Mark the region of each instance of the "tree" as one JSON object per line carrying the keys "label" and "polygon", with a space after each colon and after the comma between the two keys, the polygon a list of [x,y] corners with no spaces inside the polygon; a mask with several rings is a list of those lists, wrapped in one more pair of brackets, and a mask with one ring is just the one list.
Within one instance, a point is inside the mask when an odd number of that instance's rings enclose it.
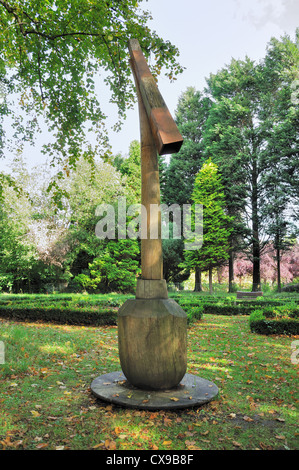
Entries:
{"label": "tree", "polygon": [[129,197],[127,201],[131,204],[136,203],[141,203],[141,164],[140,141],[135,140],[130,143],[128,156],[125,158],[123,157],[121,158],[117,156],[114,160],[113,164],[119,171],[123,177],[123,182],[126,188],[126,192]]}
{"label": "tree", "polygon": [[117,197],[126,195],[126,189],[120,173],[112,165],[96,159],[94,163],[86,161],[82,156],[78,161],[75,169],[70,171],[69,177],[61,183],[62,190],[65,190],[68,196],[63,201],[63,219],[68,228],[65,241],[68,245],[68,250],[65,262],[65,269],[69,270],[70,274],[74,278],[89,269],[89,265],[105,248],[107,243],[106,239],[102,240],[98,239],[95,231],[97,223],[99,219],[96,213],[97,207],[103,204],[110,204],[115,207],[115,211],[117,214]]}
{"label": "tree", "polygon": [[75,282],[80,284],[89,291],[110,292],[133,292],[136,287],[136,277],[140,274],[141,270],[139,266],[139,247],[136,240],[128,240],[108,241],[98,255],[89,265],[89,272],[84,272],[75,277]]}
{"label": "tree", "polygon": [[[239,214],[246,223],[248,231],[242,231],[250,248],[253,267],[252,291],[260,290],[260,261],[262,252],[269,240],[266,221],[261,212],[269,200],[273,202],[273,198],[266,186],[266,176],[278,163],[283,169],[283,179],[289,183],[288,197],[297,186],[288,175],[296,173],[295,162],[298,157],[298,114],[291,102],[291,85],[298,73],[298,65],[299,53],[293,42],[287,36],[280,41],[272,40],[269,46],[266,57],[259,65],[247,58],[243,61],[233,59],[230,64],[208,79],[209,93],[214,99],[205,136],[207,154],[213,156],[214,161],[218,163],[221,172],[224,176],[228,206]],[[226,171],[228,158],[231,154],[234,166],[230,171]]]}
{"label": "tree", "polygon": [[31,212],[30,202],[24,193],[20,188],[17,192],[6,184],[3,188],[2,201],[0,208],[0,290],[18,292],[21,290],[31,292],[34,268],[38,261],[38,252],[28,236]]}
{"label": "tree", "polygon": [[176,123],[184,139],[184,142],[179,152],[171,156],[169,164],[165,171],[165,182],[161,189],[163,203],[170,205],[175,203],[181,205],[190,203],[192,194],[195,177],[200,169],[204,161],[203,149],[204,150],[202,138],[204,125],[210,106],[210,101],[206,98],[202,92],[196,91],[194,87],[190,87],[180,96],[175,115]]}
{"label": "tree", "polygon": [[[181,133],[184,139],[183,145],[178,153],[171,156],[168,166],[164,162],[161,189],[161,196],[163,203],[168,205],[177,204],[181,206],[191,203],[194,180],[204,161],[202,136],[205,122],[209,112],[210,103],[203,93],[198,91],[193,87],[188,87],[184,93],[180,96],[175,115],[176,122]],[[164,241],[165,254],[165,265],[170,265],[166,255],[177,250],[177,258],[172,258],[174,272],[179,276],[180,266],[181,262],[184,257],[183,244],[171,239]],[[196,291],[201,291],[201,274],[197,266],[195,272],[196,279],[195,286]],[[182,280],[187,274],[186,272],[182,272]]]}
{"label": "tree", "polygon": [[210,158],[203,166],[196,177],[192,197],[194,204],[202,204],[203,208],[203,242],[202,247],[198,250],[185,251],[185,264],[190,268],[198,267],[202,271],[209,271],[209,289],[212,294],[212,269],[223,264],[229,258],[229,238],[232,231],[232,218],[225,213],[225,198],[221,181],[217,166]]}
{"label": "tree", "polygon": [[[189,278],[190,274],[190,268],[183,268],[182,270],[181,264],[184,260],[184,242],[182,238],[179,239],[173,238],[173,222],[169,221],[167,229],[168,231],[168,238],[162,238],[163,260],[163,276],[167,283],[172,283],[180,288],[181,288],[181,283]],[[163,233],[163,227],[162,229],[162,235]]]}
{"label": "tree", "polygon": [[[107,94],[106,85],[110,91],[110,102],[117,106],[119,117],[116,125],[117,129],[125,116],[126,110],[136,99],[131,71],[129,67],[127,41],[133,37],[139,40],[146,57],[152,56],[152,70],[155,75],[159,74],[163,67],[167,76],[172,80],[182,69],[176,59],[179,50],[168,41],[165,41],[146,25],[151,17],[149,12],[141,9],[135,0],[111,0],[107,1],[89,0],[42,0],[37,2],[29,0],[0,0],[0,23],[1,27],[0,46],[0,85],[6,88],[6,99],[1,108],[1,114],[8,113],[15,123],[15,137],[21,141],[25,138],[32,140],[34,131],[38,128],[39,118],[43,116],[50,131],[54,133],[54,143],[46,145],[45,151],[52,156],[53,163],[62,162],[64,167],[73,167],[78,157],[85,151],[87,156],[91,157],[94,151],[86,135],[90,129],[97,135],[97,146],[100,140],[106,148],[107,135],[104,130],[105,117],[98,94]],[[29,117],[29,128],[21,122],[19,109],[14,113],[10,100],[11,93],[18,93],[21,108]],[[99,92],[98,83],[102,86]],[[0,134],[4,137],[2,128]]]}
{"label": "tree", "polygon": [[267,221],[266,232],[269,236],[275,251],[277,282],[277,288],[278,292],[281,292],[281,260],[283,253],[291,249],[298,233],[298,228],[292,219],[292,214],[289,197],[289,193],[283,183],[283,179],[278,177],[280,170],[278,165],[271,173],[266,175],[264,179],[264,184],[268,191],[268,196],[264,206],[262,209],[262,214],[265,220]]}
{"label": "tree", "polygon": [[281,289],[281,258],[283,253],[292,247],[294,239],[298,233],[296,222],[298,210],[299,174],[298,170],[299,148],[299,112],[298,105],[293,99],[293,84],[299,76],[299,50],[286,36],[281,42],[273,38],[268,47],[262,70],[264,79],[263,100],[263,114],[262,114],[266,144],[261,156],[264,164],[264,171],[262,175],[261,182],[266,195],[261,213],[267,224],[266,230],[276,252],[277,274],[277,286],[279,293]]}

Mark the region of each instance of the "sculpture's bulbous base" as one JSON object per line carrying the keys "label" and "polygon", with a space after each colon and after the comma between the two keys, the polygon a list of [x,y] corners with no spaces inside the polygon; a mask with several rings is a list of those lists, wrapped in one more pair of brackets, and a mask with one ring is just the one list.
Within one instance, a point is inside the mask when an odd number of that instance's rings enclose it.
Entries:
{"label": "sculpture's bulbous base", "polygon": [[187,315],[173,299],[132,299],[125,302],[118,312],[118,329],[119,357],[123,373],[131,384],[141,389],[152,390],[161,390],[170,389],[177,386],[185,375],[187,366]]}

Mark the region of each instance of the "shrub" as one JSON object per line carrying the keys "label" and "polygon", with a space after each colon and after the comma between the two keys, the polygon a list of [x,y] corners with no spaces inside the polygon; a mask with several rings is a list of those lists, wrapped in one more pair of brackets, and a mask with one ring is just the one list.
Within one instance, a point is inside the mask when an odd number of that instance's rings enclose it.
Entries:
{"label": "shrub", "polygon": [[203,307],[201,306],[191,306],[186,305],[182,306],[183,309],[187,315],[187,319],[188,325],[191,325],[195,320],[199,320],[202,318],[203,312]]}
{"label": "shrub", "polygon": [[54,307],[38,306],[14,306],[0,305],[0,317],[7,318],[18,321],[37,321],[50,322],[62,324],[82,325],[89,326],[112,325],[116,325],[117,317],[117,309],[111,308],[71,308],[59,306]]}
{"label": "shrub", "polygon": [[296,307],[292,310],[289,306],[285,306],[275,310],[263,309],[258,309],[251,313],[249,320],[250,330],[255,333],[269,335],[274,334],[295,335],[299,335],[299,321],[298,308]]}
{"label": "shrub", "polygon": [[295,284],[291,284],[286,286],[284,286],[282,290],[285,292],[299,292],[299,283]]}
{"label": "shrub", "polygon": [[232,315],[249,315],[251,312],[253,308],[249,305],[245,305],[223,304],[219,303],[211,304],[213,303],[208,303],[203,305],[203,313],[207,314]]}

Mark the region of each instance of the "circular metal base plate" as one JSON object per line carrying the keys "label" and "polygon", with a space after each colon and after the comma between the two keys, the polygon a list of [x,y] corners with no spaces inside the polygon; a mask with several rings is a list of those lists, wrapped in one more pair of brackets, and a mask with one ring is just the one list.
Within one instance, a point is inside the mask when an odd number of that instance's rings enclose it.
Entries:
{"label": "circular metal base plate", "polygon": [[214,383],[207,380],[190,374],[186,374],[178,386],[168,390],[145,390],[139,389],[130,384],[121,371],[101,375],[92,381],[91,389],[95,396],[105,401],[121,406],[146,410],[159,409],[171,409],[188,408],[204,404],[215,398],[219,392],[218,388]]}

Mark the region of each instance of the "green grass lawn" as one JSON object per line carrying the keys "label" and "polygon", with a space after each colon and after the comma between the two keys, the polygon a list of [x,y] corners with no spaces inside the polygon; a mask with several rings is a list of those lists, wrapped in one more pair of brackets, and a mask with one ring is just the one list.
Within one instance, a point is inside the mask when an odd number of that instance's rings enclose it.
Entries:
{"label": "green grass lawn", "polygon": [[263,336],[251,333],[249,329],[248,317],[238,316],[204,315],[202,320],[195,322],[188,329],[188,372],[215,382],[220,391],[219,396],[211,402],[201,407],[176,411],[147,411],[122,408],[98,400],[90,390],[91,381],[100,374],[120,370],[117,341],[117,327],[90,327],[70,326],[36,323],[22,323],[0,320],[0,340],[5,344],[5,363],[0,365],[0,449],[53,450],[57,449],[84,450],[94,449],[127,450],[197,450],[264,449],[268,450],[287,449],[298,449],[299,433],[297,428],[298,414],[298,365],[291,363],[291,343],[299,337]]}

